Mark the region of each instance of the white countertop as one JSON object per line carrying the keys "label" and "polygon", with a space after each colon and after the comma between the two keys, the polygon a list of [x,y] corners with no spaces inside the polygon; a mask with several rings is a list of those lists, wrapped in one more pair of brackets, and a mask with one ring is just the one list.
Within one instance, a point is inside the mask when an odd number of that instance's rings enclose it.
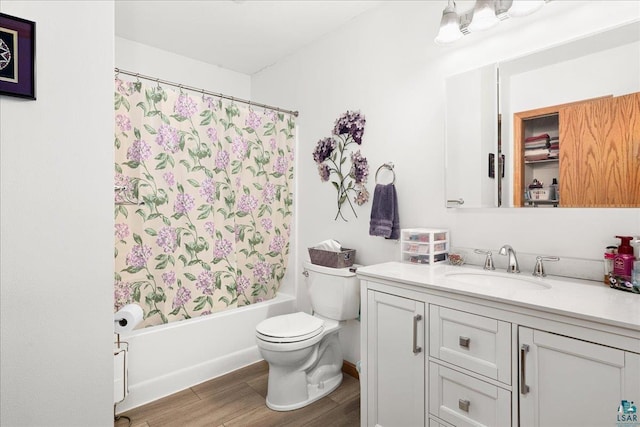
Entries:
{"label": "white countertop", "polygon": [[467,266],[457,267],[442,263],[431,266],[397,262],[390,262],[357,268],[357,274],[362,279],[382,279],[428,289],[442,291],[510,304],[597,322],[640,331],[640,294],[612,289],[602,283],[584,280],[553,276],[542,278],[533,277],[529,271],[511,275],[497,270],[490,273],[505,278],[516,277],[550,287],[539,289],[528,289],[527,287],[511,286],[507,283],[477,285],[462,282],[447,274],[456,273],[489,273],[477,266]]}

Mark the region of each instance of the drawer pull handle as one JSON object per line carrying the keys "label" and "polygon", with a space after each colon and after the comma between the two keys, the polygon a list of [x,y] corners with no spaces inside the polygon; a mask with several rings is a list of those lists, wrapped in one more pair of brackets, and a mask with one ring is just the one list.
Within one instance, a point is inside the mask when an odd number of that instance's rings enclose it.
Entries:
{"label": "drawer pull handle", "polygon": [[417,335],[418,323],[421,319],[422,321],[422,315],[418,314],[414,316],[413,321],[413,349],[412,349],[414,354],[418,354],[422,351],[421,347],[417,345]]}
{"label": "drawer pull handle", "polygon": [[522,344],[520,350],[520,393],[524,395],[528,393],[530,389],[528,385],[526,384],[525,367],[526,354],[529,350],[529,346],[526,344]]}
{"label": "drawer pull handle", "polygon": [[459,336],[459,346],[465,348],[465,349],[469,349],[470,342],[470,338],[468,337]]}
{"label": "drawer pull handle", "polygon": [[458,404],[459,409],[465,412],[469,412],[470,401],[468,400],[459,399]]}

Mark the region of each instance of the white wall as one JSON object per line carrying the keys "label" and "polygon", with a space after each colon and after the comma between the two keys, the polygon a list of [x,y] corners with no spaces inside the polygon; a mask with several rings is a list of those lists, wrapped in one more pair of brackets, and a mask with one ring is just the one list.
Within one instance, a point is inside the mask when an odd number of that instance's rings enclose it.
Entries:
{"label": "white wall", "polygon": [[[301,110],[299,119],[296,213],[298,236],[297,265],[307,257],[306,248],[324,239],[335,238],[347,247],[357,249],[357,263],[369,264],[398,259],[398,243],[368,236],[370,203],[358,209],[358,219],[351,217],[350,222],[335,221],[335,191],[331,185],[320,181],[312,159],[312,152],[318,140],[329,135],[335,119],[347,109],[361,109],[367,120],[361,152],[369,161],[371,176],[367,187],[373,192],[375,171],[383,162],[395,162],[401,226],[450,227],[453,245],[474,248],[497,248],[508,242],[522,255],[521,268],[531,271],[533,254],[552,254],[567,258],[600,260],[605,246],[614,242],[616,234],[640,234],[640,209],[445,209],[444,204],[444,113],[445,109],[444,80],[447,76],[527,53],[602,29],[640,18],[640,2],[582,1],[549,1],[537,15],[506,21],[483,34],[471,35],[451,46],[437,46],[433,42],[445,2],[394,1],[367,13],[298,53],[252,77],[252,95],[254,100]],[[496,257],[498,265],[505,264],[501,257]],[[300,304],[305,303],[303,294],[299,294]]]}
{"label": "white wall", "polygon": [[115,37],[115,66],[122,69],[208,91],[225,94],[244,99],[249,99],[251,92],[251,83],[250,76],[169,52],[120,37]]}
{"label": "white wall", "polygon": [[0,96],[0,218],[1,306],[0,379],[1,397],[0,426],[110,426],[113,422],[113,358],[112,354],[113,266],[113,85],[112,81],[114,9],[113,2],[23,1],[2,0],[0,12],[36,21],[37,101],[30,101]]}

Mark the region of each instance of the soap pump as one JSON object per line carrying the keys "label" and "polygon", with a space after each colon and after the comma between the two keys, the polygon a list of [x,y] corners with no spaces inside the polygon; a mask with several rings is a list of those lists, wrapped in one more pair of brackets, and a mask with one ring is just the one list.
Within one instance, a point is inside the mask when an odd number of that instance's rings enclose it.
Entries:
{"label": "soap pump", "polygon": [[633,247],[631,246],[630,242],[632,241],[633,237],[629,236],[615,236],[621,240],[621,243],[618,247],[618,253],[621,254],[629,254],[633,255],[634,253]]}
{"label": "soap pump", "polygon": [[614,275],[619,276],[627,280],[631,280],[632,271],[635,257],[633,247],[629,244],[634,237],[628,236],[615,236],[621,240],[621,243],[618,247],[618,251],[614,258],[613,267],[613,271]]}

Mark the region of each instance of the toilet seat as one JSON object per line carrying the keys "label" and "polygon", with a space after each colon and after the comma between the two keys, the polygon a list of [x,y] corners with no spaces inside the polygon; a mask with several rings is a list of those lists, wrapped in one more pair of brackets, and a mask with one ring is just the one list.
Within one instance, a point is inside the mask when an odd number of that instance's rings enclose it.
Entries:
{"label": "toilet seat", "polygon": [[275,343],[290,343],[304,341],[317,336],[323,332],[325,322],[321,319],[302,312],[288,314],[277,316],[267,319],[259,323],[256,328],[256,334],[258,338],[264,341]]}

